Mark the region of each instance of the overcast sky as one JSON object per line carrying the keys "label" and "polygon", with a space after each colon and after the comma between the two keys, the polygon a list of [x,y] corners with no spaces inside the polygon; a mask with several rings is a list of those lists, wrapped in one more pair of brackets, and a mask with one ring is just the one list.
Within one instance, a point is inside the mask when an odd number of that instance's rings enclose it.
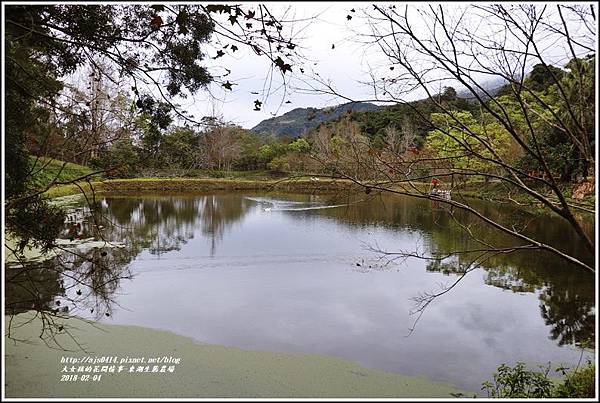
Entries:
{"label": "overcast sky", "polygon": [[[182,106],[199,118],[203,116],[221,116],[224,120],[236,123],[246,128],[251,128],[263,120],[299,107],[325,107],[347,102],[343,99],[299,90],[307,87],[306,81],[314,74],[332,83],[339,92],[354,100],[372,99],[372,88],[359,82],[369,78],[369,71],[377,71],[377,78],[382,73],[389,72],[390,64],[376,45],[366,46],[362,44],[357,33],[372,32],[365,20],[363,10],[372,10],[372,3],[326,2],[291,2],[287,3],[268,3],[268,8],[278,17],[286,10],[285,19],[300,21],[293,23],[284,23],[284,37],[292,36],[297,44],[303,47],[304,64],[293,66],[293,72],[285,75],[290,80],[285,93],[282,88],[266,96],[265,88],[271,63],[267,58],[258,56],[245,46],[238,51],[215,60],[207,57],[206,64],[213,69],[228,68],[232,72],[226,79],[235,84],[230,92],[217,83],[210,85],[210,96],[205,92],[181,101]],[[562,66],[571,56],[565,44],[547,43],[541,43],[544,53],[555,53],[555,63]],[[478,13],[467,3],[447,3],[443,5],[446,19],[461,18],[459,9],[468,9],[471,17]],[[419,23],[418,4],[412,3],[409,20],[414,29],[427,35],[430,28]],[[478,33],[484,37],[495,38],[493,25],[486,19],[475,18]],[[275,72],[270,89],[277,89],[281,84],[281,75]],[[545,10],[546,16],[556,12],[556,4],[549,4]],[[253,109],[256,98],[264,103],[260,112]],[[576,22],[570,28],[573,32],[583,26]],[[254,3],[242,3],[242,9],[253,7]],[[445,77],[439,81],[447,85],[454,85]],[[484,82],[491,79],[488,75],[476,79]],[[207,51],[209,56],[217,52],[209,47]],[[399,8],[405,6],[401,3],[395,3]],[[304,74],[299,71],[300,66],[305,70]],[[420,3],[425,7],[430,3]],[[533,57],[528,62],[534,63]],[[353,19],[347,20],[349,14]],[[538,3],[542,9],[544,4]]]}
{"label": "overcast sky", "polygon": [[[246,128],[251,128],[263,120],[299,107],[322,107],[347,102],[342,99],[321,95],[301,93],[295,89],[307,86],[302,82],[313,69],[322,77],[332,79],[341,92],[359,100],[369,96],[368,88],[357,84],[368,68],[363,57],[363,48],[355,42],[347,41],[353,36],[352,32],[353,24],[358,18],[348,21],[346,16],[352,14],[350,10],[354,8],[358,13],[359,7],[365,7],[368,3],[299,3],[293,2],[293,18],[300,20],[315,16],[313,21],[303,21],[288,25],[284,29],[292,29],[309,60],[302,66],[306,74],[301,74],[297,65],[293,70],[290,83],[287,89],[288,95],[284,96],[283,88],[264,98],[262,91],[267,79],[270,63],[268,59],[256,55],[248,48],[239,49],[235,57],[228,55],[208,63],[227,67],[233,71],[227,78],[236,84],[231,92],[216,84],[210,86],[211,97],[204,93],[181,103],[199,116],[205,115],[220,114],[225,120],[234,122]],[[271,88],[277,88],[281,83],[281,76],[276,71]],[[264,103],[261,111],[253,111],[254,102],[257,98]],[[268,8],[281,11],[286,5],[269,3]],[[259,91],[259,95],[250,93]],[[281,103],[289,100],[291,103]]]}

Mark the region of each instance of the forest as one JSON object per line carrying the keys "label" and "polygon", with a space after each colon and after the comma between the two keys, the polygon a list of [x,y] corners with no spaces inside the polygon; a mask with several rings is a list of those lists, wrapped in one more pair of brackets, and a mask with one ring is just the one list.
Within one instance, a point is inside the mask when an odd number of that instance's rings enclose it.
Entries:
{"label": "forest", "polygon": [[[476,133],[485,133],[495,151],[526,173],[544,172],[540,162],[519,151],[519,145],[512,141],[506,129],[495,123],[489,113],[485,113],[477,102],[458,96],[454,88],[448,86],[442,93],[434,95],[435,101],[426,99],[364,112],[349,110],[340,117],[324,122],[296,137],[278,136],[274,133],[251,131],[217,117],[203,117],[201,128],[179,123],[167,105],[150,99],[143,100],[145,109],[110,84],[101,71],[90,68],[86,88],[68,87],[73,104],[51,109],[40,106],[36,112],[44,116],[44,121],[37,120],[34,131],[28,132],[25,145],[33,170],[42,168],[43,162],[36,162],[35,157],[43,157],[87,166],[109,178],[131,178],[141,176],[194,176],[200,172],[245,171],[267,170],[277,174],[329,174],[327,167],[333,164],[348,169],[350,162],[343,159],[357,151],[363,155],[375,152],[385,161],[400,156],[405,161],[415,161],[425,154],[435,158],[451,158],[447,173],[456,168],[474,168],[481,175],[498,173],[493,164],[487,164],[472,156],[455,157],[462,149],[462,142],[469,143],[468,133],[455,140],[436,128],[438,124],[460,136],[463,124]],[[581,139],[581,147],[577,146],[539,110],[530,122],[522,121],[518,131],[526,131],[529,123],[536,129],[538,145],[547,157],[548,167],[562,184],[573,184],[586,179],[593,171],[595,58],[591,55],[583,59],[573,59],[563,68],[553,68],[552,72],[560,81],[556,83],[539,71],[545,68],[537,64],[525,79],[525,84],[535,90],[530,96],[542,99],[553,112],[567,116],[569,109],[558,91],[564,91],[575,107],[572,113],[582,117],[587,135]],[[495,89],[494,101],[488,99],[487,104],[497,103],[511,113],[511,120],[519,120],[518,99],[511,95],[510,83]],[[381,175],[382,166],[360,171],[360,177],[374,179]],[[421,174],[435,170],[439,175],[445,167],[432,164],[419,164]],[[458,122],[449,122],[443,114],[451,110]]]}

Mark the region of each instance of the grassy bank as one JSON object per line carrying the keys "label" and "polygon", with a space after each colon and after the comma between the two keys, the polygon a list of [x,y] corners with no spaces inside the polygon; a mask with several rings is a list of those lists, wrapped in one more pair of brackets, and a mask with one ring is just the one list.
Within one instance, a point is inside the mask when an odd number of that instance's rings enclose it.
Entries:
{"label": "grassy bank", "polygon": [[[449,385],[434,383],[423,378],[406,377],[398,374],[364,368],[345,360],[314,354],[290,354],[243,350],[236,348],[195,343],[192,339],[165,332],[136,327],[97,324],[92,325],[73,319],[68,320],[62,333],[57,335],[57,341],[71,352],[49,348],[39,339],[41,320],[34,320],[20,327],[32,315],[28,313],[14,316],[11,336],[32,341],[29,343],[16,343],[6,338],[6,396],[11,398],[40,397],[75,397],[79,398],[110,397],[168,397],[172,398],[225,397],[448,397],[461,391]],[[82,357],[86,356],[135,357],[173,357],[181,360],[174,373],[128,373],[130,365],[122,364],[126,369],[121,373],[103,373],[100,381],[60,381],[63,368],[66,364],[61,364],[61,357]],[[65,332],[67,328],[89,353],[81,352]]]}
{"label": "grassy bank", "polygon": [[[91,182],[92,189],[87,183],[79,185],[87,192],[106,192],[123,194],[149,191],[201,191],[244,190],[272,190],[321,193],[349,190],[359,190],[361,187],[348,180],[321,179],[316,181],[306,177],[301,178],[288,178],[263,180],[245,179],[193,178],[149,178],[115,179]],[[81,193],[80,188],[74,184],[54,186],[43,195],[48,198],[53,198]]]}
{"label": "grassy bank", "polygon": [[54,182],[66,182],[94,173],[93,169],[88,167],[45,157],[40,157],[30,156],[29,160],[33,184],[39,188],[43,188]]}

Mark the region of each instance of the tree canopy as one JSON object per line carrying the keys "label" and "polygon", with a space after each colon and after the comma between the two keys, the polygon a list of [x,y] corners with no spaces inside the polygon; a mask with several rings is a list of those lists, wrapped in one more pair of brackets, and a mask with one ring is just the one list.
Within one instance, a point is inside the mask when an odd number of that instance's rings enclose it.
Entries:
{"label": "tree canopy", "polygon": [[[133,4],[82,5],[78,4],[34,5],[15,4],[5,7],[6,91],[6,146],[4,158],[6,165],[6,227],[24,240],[44,239],[43,245],[50,248],[60,217],[58,212],[49,208],[39,196],[46,189],[36,189],[31,182],[32,168],[25,143],[34,138],[37,147],[50,147],[51,133],[57,125],[54,116],[60,113],[63,120],[78,127],[74,132],[82,133],[82,126],[97,128],[99,81],[112,82],[127,89],[121,94],[125,110],[128,99],[133,103],[145,148],[151,154],[157,151],[168,126],[175,118],[192,121],[192,117],[173,102],[174,97],[184,98],[206,88],[210,82],[221,82],[225,88],[231,89],[231,82],[222,80],[225,75],[210,72],[205,62],[237,51],[239,46],[247,46],[257,55],[267,57],[282,75],[291,70],[295,44],[282,34],[282,25],[265,6],[178,4],[153,5]],[[60,102],[65,96],[75,98],[65,92],[69,77],[82,75],[85,66],[91,66],[90,85],[98,91],[80,102],[88,107],[77,111]],[[215,56],[209,54],[212,50],[207,47],[215,35],[222,39]],[[83,152],[90,154],[90,142],[84,142]],[[91,147],[100,147],[100,139],[95,139]],[[68,124],[64,123],[61,131],[68,134]]]}

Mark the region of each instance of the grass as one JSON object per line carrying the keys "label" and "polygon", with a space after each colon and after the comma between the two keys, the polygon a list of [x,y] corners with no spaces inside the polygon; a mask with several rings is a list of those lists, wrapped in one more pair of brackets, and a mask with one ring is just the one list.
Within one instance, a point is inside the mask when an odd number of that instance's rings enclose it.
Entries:
{"label": "grass", "polygon": [[[73,184],[69,184],[65,185],[55,185],[41,195],[45,198],[50,199],[77,194],[81,193],[81,189],[77,185]],[[98,191],[102,189],[102,182],[96,181],[92,181],[91,184],[94,189],[94,191]],[[89,186],[85,183],[80,185],[86,192],[90,191]]]}
{"label": "grass", "polygon": [[53,183],[54,182],[65,182],[73,180],[83,176],[92,174],[95,171],[91,168],[73,163],[71,163],[45,157],[40,157],[30,156],[30,163],[32,170],[33,183],[36,188],[44,188]]}
{"label": "grass", "polygon": [[[269,190],[276,189],[281,190],[317,193],[356,188],[356,185],[349,181],[341,180],[322,179],[318,181],[312,181],[309,177],[303,178],[261,179],[247,178],[197,178],[175,177],[168,178],[156,177],[145,177],[142,178],[113,179],[89,182],[95,192],[125,193],[149,191],[206,191],[229,190]],[[49,199],[81,193],[81,189],[75,184],[52,186],[42,196]],[[92,191],[87,183],[78,183],[87,193]]]}

